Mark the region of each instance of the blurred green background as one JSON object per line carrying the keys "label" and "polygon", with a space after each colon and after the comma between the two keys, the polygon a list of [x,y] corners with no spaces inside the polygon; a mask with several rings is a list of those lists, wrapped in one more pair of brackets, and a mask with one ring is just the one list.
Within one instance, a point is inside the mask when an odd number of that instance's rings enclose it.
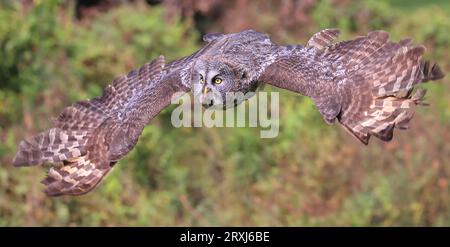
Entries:
{"label": "blurred green background", "polygon": [[431,106],[418,109],[409,131],[396,131],[393,142],[385,143],[373,138],[369,146],[362,145],[338,126],[326,126],[310,99],[268,86],[264,90],[281,91],[280,134],[276,139],[260,139],[258,128],[172,128],[170,121],[171,107],[163,111],[144,131],[135,149],[117,165],[97,189],[84,196],[51,198],[45,196],[40,180],[45,176],[46,168],[36,167],[19,169],[12,166],[11,161],[19,141],[50,127],[51,121],[66,106],[77,100],[95,97],[115,77],[141,65],[162,53],[168,60],[189,54],[201,46],[201,35],[206,32],[231,32],[251,28],[268,33],[278,43],[304,43],[314,33],[323,28],[336,27],[342,30],[341,39],[348,39],[375,29],[386,29],[394,40],[407,36],[427,46],[426,58],[439,62],[444,71],[450,71],[450,1],[378,1],[316,0],[294,1],[204,0],[136,1],[110,1],[0,0],[0,226],[298,226],[450,226],[450,144],[450,77],[423,86],[429,89],[427,99]]}

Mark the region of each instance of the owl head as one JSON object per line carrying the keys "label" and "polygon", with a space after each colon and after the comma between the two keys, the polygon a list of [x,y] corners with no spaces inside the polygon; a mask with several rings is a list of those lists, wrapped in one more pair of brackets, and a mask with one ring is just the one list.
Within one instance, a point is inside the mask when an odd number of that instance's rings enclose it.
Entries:
{"label": "owl head", "polygon": [[214,107],[215,108],[223,108],[223,109],[235,106],[245,100],[244,91],[246,90],[241,87],[247,79],[246,73],[232,64],[219,59],[205,59],[203,60],[199,60],[194,66],[192,77],[192,88],[195,100],[202,104],[206,108]]}

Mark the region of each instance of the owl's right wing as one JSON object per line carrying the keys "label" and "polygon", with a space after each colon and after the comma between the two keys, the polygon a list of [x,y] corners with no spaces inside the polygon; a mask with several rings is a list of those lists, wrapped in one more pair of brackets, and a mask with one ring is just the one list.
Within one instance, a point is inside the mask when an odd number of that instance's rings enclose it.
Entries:
{"label": "owl's right wing", "polygon": [[311,97],[326,122],[332,124],[336,118],[344,128],[364,144],[368,144],[370,136],[375,136],[385,141],[390,141],[393,136],[393,128],[406,129],[414,113],[413,109],[415,105],[421,104],[425,91],[420,89],[413,90],[419,83],[442,78],[444,74],[436,63],[431,67],[429,62],[420,60],[425,50],[424,46],[413,46],[410,39],[405,39],[397,43],[390,41],[388,33],[381,31],[374,31],[365,36],[350,40],[337,43],[332,43],[339,33],[337,29],[326,29],[314,35],[305,46],[274,46],[273,50],[277,57],[273,63],[266,67],[259,80],[266,83]]}
{"label": "owl's right wing", "polygon": [[65,108],[54,123],[54,127],[27,140],[21,141],[13,161],[15,166],[39,165],[43,163],[61,163],[50,168],[47,178],[41,182],[47,186],[45,192],[50,196],[67,195],[78,195],[86,193],[93,189],[110,170],[116,162],[130,151],[135,145],[145,125],[170,103],[172,95],[179,92],[186,92],[191,89],[187,78],[191,64],[208,49],[208,45],[189,56],[173,61],[166,65],[163,57],[161,56],[139,68],[117,78],[108,86],[104,90],[103,94],[96,98],[77,102]]}

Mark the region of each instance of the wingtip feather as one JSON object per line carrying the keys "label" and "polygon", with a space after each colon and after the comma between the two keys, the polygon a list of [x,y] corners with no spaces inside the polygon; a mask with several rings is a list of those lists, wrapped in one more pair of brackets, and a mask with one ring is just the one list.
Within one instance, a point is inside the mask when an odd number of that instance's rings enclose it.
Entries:
{"label": "wingtip feather", "polygon": [[17,151],[12,161],[12,164],[17,167],[26,166],[38,165],[42,163],[40,157],[41,153],[36,150],[34,150],[32,146],[28,141],[24,140],[22,140],[19,144]]}

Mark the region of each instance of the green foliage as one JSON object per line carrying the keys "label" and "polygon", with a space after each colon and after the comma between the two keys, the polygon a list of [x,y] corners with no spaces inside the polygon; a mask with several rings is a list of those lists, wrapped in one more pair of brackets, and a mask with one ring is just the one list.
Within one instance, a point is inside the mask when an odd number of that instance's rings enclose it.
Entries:
{"label": "green foliage", "polygon": [[[427,84],[430,107],[418,110],[411,129],[406,132],[397,131],[393,142],[386,144],[373,139],[368,147],[362,146],[338,126],[326,126],[310,99],[266,86],[265,91],[280,91],[280,135],[273,139],[260,139],[258,128],[173,128],[170,122],[171,108],[165,110],[146,127],[135,149],[119,163],[97,189],[82,197],[47,198],[41,191],[40,180],[45,176],[45,169],[37,167],[22,169],[13,168],[10,163],[19,140],[50,127],[50,118],[57,115],[63,107],[75,101],[99,95],[103,87],[119,74],[124,73],[162,54],[169,60],[189,54],[201,45],[196,42],[199,38],[190,21],[176,18],[168,20],[163,7],[148,7],[140,2],[118,6],[89,20],[75,21],[71,1],[38,1],[27,9],[16,0],[0,6],[0,226],[24,225],[35,226],[80,226],[215,225],[308,225],[373,226],[408,225],[450,225],[449,175],[448,159],[450,152],[447,142],[450,138],[450,92],[448,77],[441,83]],[[347,4],[323,0],[318,2],[312,11],[310,26],[305,30],[311,34],[325,27],[340,27],[345,39],[375,29],[387,29],[395,40],[410,35],[416,43],[424,43],[428,49],[428,56],[437,60],[447,72],[450,67],[447,49],[450,45],[448,8],[439,9],[422,4],[417,8],[394,1],[394,9],[389,1],[357,1]],[[266,12],[261,25],[268,25],[279,17]],[[279,34],[291,43],[295,38]]]}
{"label": "green foliage", "polygon": [[314,28],[318,28],[322,29],[332,27],[338,28],[345,32],[356,32],[356,31],[364,33],[373,30],[381,29],[391,23],[393,19],[393,14],[390,10],[389,0],[376,0],[356,1],[352,4],[340,5],[332,4],[332,1],[328,0],[323,0],[318,2],[312,14],[315,24]]}

